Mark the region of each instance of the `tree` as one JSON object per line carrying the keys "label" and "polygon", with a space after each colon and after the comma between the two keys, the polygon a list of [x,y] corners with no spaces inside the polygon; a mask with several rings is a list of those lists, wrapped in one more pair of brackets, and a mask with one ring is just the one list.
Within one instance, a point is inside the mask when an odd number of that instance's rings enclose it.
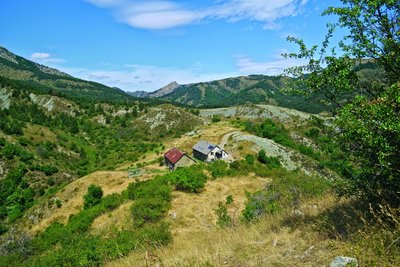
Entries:
{"label": "tree", "polygon": [[96,205],[100,203],[103,196],[103,191],[101,187],[94,184],[92,184],[88,187],[88,191],[87,193],[84,197],[84,209],[87,209]]}
{"label": "tree", "polygon": [[[396,0],[341,0],[343,7],[330,7],[322,15],[333,14],[339,17],[338,23],[329,26],[328,32],[319,51],[317,45],[308,49],[303,40],[289,37],[288,40],[297,43],[300,48],[300,53],[285,54],[286,57],[307,59],[308,64],[288,69],[287,73],[299,79],[298,83],[294,85],[294,90],[306,94],[313,94],[331,106],[334,114],[337,114],[335,123],[336,131],[335,141],[353,163],[355,172],[347,175],[340,189],[347,194],[359,196],[371,203],[383,203],[399,207],[400,201],[400,133],[400,3]],[[364,79],[356,72],[358,63],[371,62],[377,65],[381,78]],[[339,44],[341,56],[332,47],[328,56],[328,50],[335,27],[342,27],[347,29],[349,33]]]}

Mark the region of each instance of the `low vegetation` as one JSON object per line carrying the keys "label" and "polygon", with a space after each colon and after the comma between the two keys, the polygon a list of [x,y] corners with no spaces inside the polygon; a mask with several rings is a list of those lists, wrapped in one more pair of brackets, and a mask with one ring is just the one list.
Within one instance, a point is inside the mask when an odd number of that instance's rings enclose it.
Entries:
{"label": "low vegetation", "polygon": [[[223,133],[215,130],[213,138],[219,139],[236,128],[280,144],[317,168],[334,173],[332,180],[307,174],[300,170],[288,171],[283,168],[284,157],[267,157],[267,151],[243,142],[228,140],[225,148],[236,158],[232,162],[219,161],[168,171],[162,163],[162,152],[177,141],[189,148],[191,141],[208,138],[201,131],[192,131],[204,122],[198,109],[182,108],[137,100],[116,89],[77,79],[51,69],[42,72],[43,67],[16,56],[17,64],[0,57],[0,90],[6,91],[7,103],[1,102],[0,117],[0,266],[98,266],[122,258],[129,264],[129,257],[138,253],[144,265],[264,266],[327,265],[336,255],[355,257],[361,266],[400,266],[399,154],[400,140],[400,111],[398,19],[399,8],[396,1],[343,1],[344,7],[328,9],[325,13],[339,16],[338,25],[347,28],[351,42],[339,44],[343,54],[326,55],[334,31],[331,27],[319,52],[317,46],[308,49],[301,39],[288,38],[300,46],[300,52],[285,55],[294,58],[307,58],[308,64],[287,70],[294,78],[253,76],[190,85],[191,95],[183,86],[166,97],[180,97],[181,102],[191,102],[195,106],[220,105],[245,101],[256,102],[261,93],[263,102],[283,103],[283,95],[276,90],[283,82],[292,81],[291,89],[305,95],[289,97],[286,103],[304,108],[305,99],[319,100],[328,106],[306,104],[312,111],[330,110],[336,118],[313,116],[299,124],[294,120],[284,125],[276,120],[211,117],[211,124],[202,127],[232,126]],[[57,198],[71,182],[82,186],[76,180],[96,170],[113,170],[122,165],[136,168],[138,175],[127,187],[127,176],[118,185],[121,190],[112,192],[91,182],[86,184],[77,202]],[[206,188],[214,184],[214,203],[200,211],[208,215],[201,221],[196,213],[183,220],[178,212],[170,210],[178,200],[192,199],[195,204],[211,195]],[[36,232],[29,229],[49,213],[63,210],[67,205],[74,206],[74,213],[64,220],[55,216]],[[93,231],[96,219],[106,220],[125,211],[128,222]],[[229,180],[258,181],[256,190],[246,191],[246,185],[234,192],[217,182]],[[353,58],[368,58],[366,65],[382,73],[382,78],[371,81],[359,75],[363,68]],[[49,109],[32,99],[33,94],[63,105]],[[234,88],[234,93],[223,93]],[[71,186],[68,190],[80,190]]]}

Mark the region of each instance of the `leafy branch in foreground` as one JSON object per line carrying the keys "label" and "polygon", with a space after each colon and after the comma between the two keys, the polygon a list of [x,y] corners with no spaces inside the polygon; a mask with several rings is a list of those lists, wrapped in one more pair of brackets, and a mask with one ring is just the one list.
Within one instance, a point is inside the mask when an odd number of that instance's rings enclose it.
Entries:
{"label": "leafy branch in foreground", "polygon": [[[343,7],[330,7],[323,14],[333,14],[339,16],[339,21],[334,25],[329,25],[327,34],[319,51],[316,45],[308,49],[303,40],[289,37],[288,40],[299,45],[299,53],[284,54],[288,58],[306,59],[307,64],[285,70],[288,74],[298,78],[298,82],[294,86],[294,90],[306,94],[313,94],[320,97],[322,101],[330,105],[333,113],[337,115],[335,123],[336,130],[335,141],[353,163],[355,172],[347,174],[340,189],[350,195],[357,195],[371,203],[377,204],[381,203],[396,206],[400,205],[400,156],[399,152],[400,142],[400,35],[400,5],[398,1],[392,0],[383,1],[379,0],[362,1],[358,0],[341,0]],[[371,79],[364,79],[356,72],[358,63],[371,62],[377,65],[382,77]],[[330,48],[330,40],[337,26],[345,28],[350,32],[339,44],[342,56],[338,56],[334,48]],[[328,48],[332,54],[327,55]]]}

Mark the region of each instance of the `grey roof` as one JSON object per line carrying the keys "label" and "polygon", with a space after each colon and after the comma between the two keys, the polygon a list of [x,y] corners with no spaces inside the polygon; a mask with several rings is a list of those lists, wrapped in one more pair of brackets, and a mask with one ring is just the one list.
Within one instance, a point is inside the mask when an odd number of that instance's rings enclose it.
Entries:
{"label": "grey roof", "polygon": [[211,151],[213,149],[217,146],[204,140],[200,141],[191,148],[205,155],[208,155]]}

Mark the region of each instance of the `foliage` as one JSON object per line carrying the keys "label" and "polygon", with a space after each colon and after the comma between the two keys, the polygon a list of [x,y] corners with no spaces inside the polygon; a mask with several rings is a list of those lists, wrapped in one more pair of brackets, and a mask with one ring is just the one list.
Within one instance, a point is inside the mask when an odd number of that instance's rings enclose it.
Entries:
{"label": "foliage", "polygon": [[214,123],[221,121],[221,116],[216,114],[215,113],[212,117],[211,121]]}
{"label": "foliage", "polygon": [[209,163],[208,169],[210,170],[211,174],[212,177],[215,178],[226,176],[227,174],[228,163],[222,160],[218,160],[216,161],[215,161],[210,164]]}
{"label": "foliage", "polygon": [[[319,161],[320,155],[310,147],[296,143],[293,139],[289,134],[289,132],[284,126],[277,123],[270,119],[265,119],[262,123],[258,123],[249,121],[240,122],[239,124],[243,125],[246,131],[250,132],[256,135],[261,137],[270,139],[281,145],[291,148],[299,152],[304,155],[308,156]],[[275,159],[271,157],[270,160],[272,164],[278,164],[279,159]],[[267,158],[262,158],[260,161],[260,157],[258,157],[259,161],[263,163],[265,164],[268,160]]]}
{"label": "foliage", "polygon": [[[358,195],[364,200],[377,204],[387,203],[394,206],[398,206],[400,202],[399,192],[399,156],[398,152],[399,142],[399,98],[400,56],[400,7],[397,1],[376,1],[342,0],[343,5],[339,7],[331,7],[323,13],[337,15],[339,20],[336,25],[331,25],[319,52],[317,46],[308,49],[301,39],[289,38],[289,40],[299,44],[300,52],[285,55],[294,58],[304,58],[309,62],[305,65],[291,68],[287,71],[301,80],[307,80],[303,85],[295,88],[307,94],[320,94],[328,104],[335,106],[334,112],[339,115],[335,122],[336,132],[333,136],[336,143],[342,150],[347,161],[351,162],[353,166],[353,171],[342,171],[345,179],[338,181],[339,190],[349,195]],[[339,44],[342,53],[339,57],[332,48],[330,55],[326,55],[334,32],[334,26],[338,26],[347,29],[348,34]],[[375,62],[381,75],[368,79],[356,74],[357,62]],[[340,166],[342,170],[349,170],[348,166]],[[315,135],[315,131],[307,133],[311,136]]]}
{"label": "foliage", "polygon": [[225,203],[221,201],[218,204],[218,209],[217,207],[214,211],[218,218],[217,223],[218,226],[222,228],[229,227],[234,225],[234,222],[232,216],[229,215],[228,210],[228,206],[232,204],[233,203],[233,199],[232,195],[230,195],[226,197],[226,199]]}
{"label": "foliage", "polygon": [[400,34],[399,30],[400,24],[398,18],[400,14],[400,8],[398,1],[392,0],[387,1],[371,0],[367,1],[351,0],[343,0],[343,7],[330,7],[322,14],[333,14],[339,16],[339,20],[338,25],[349,30],[345,40],[351,40],[350,44],[342,43],[341,45],[345,52],[358,58],[366,58],[373,59],[384,69],[389,85],[397,82],[400,76]]}
{"label": "foliage", "polygon": [[135,200],[139,199],[160,198],[165,201],[169,202],[171,199],[171,186],[167,182],[165,178],[158,176],[158,177],[151,179],[153,180],[132,183],[128,186],[127,190],[129,199]]}
{"label": "foliage", "polygon": [[131,211],[135,226],[141,226],[149,222],[156,222],[162,218],[168,210],[169,206],[168,202],[159,197],[152,198],[143,198],[136,200],[131,209]]}
{"label": "foliage", "polygon": [[[144,227],[140,229],[132,230],[115,231],[109,238],[102,237],[85,233],[78,235],[72,235],[62,225],[55,223],[31,242],[29,246],[31,253],[28,258],[14,253],[8,256],[4,256],[0,258],[4,262],[12,259],[13,264],[32,266],[98,266],[107,261],[125,256],[133,250],[138,250],[142,248],[144,243],[151,247],[156,247],[168,244],[171,240],[171,236],[168,225],[163,223]],[[51,251],[51,253],[44,253],[47,251]]]}
{"label": "foliage", "polygon": [[254,156],[250,154],[247,154],[245,157],[246,162],[250,165],[253,165],[255,160],[254,161]]}
{"label": "foliage", "polygon": [[276,173],[275,177],[266,189],[257,192],[253,194],[247,194],[248,199],[245,208],[242,212],[243,220],[249,222],[255,220],[266,214],[274,214],[279,212],[283,209],[290,207],[297,208],[301,199],[314,197],[321,195],[331,188],[331,183],[323,178],[319,177],[310,177],[300,173],[294,172],[289,172],[281,168],[277,168],[280,174]]}
{"label": "foliage", "polygon": [[202,189],[204,188],[206,180],[206,176],[203,171],[202,166],[191,165],[191,167],[179,168],[173,172],[168,175],[168,178],[177,190],[185,191],[194,193],[198,193]]}
{"label": "foliage", "polygon": [[131,212],[135,227],[143,226],[147,223],[153,223],[158,221],[164,217],[169,208],[171,199],[171,190],[169,173],[165,175],[156,177],[151,180],[132,183],[128,186],[127,193],[128,198],[135,200],[135,201],[131,208]]}
{"label": "foliage", "polygon": [[266,156],[266,154],[264,150],[262,150],[264,149],[260,150],[258,154],[258,158],[257,158],[260,163],[265,164],[271,167],[271,168],[278,167],[281,165],[279,158],[275,157],[270,157]]}
{"label": "foliage", "polygon": [[103,196],[103,191],[101,187],[94,184],[91,184],[88,188],[87,194],[84,197],[84,208],[87,209],[96,205],[99,204]]}
{"label": "foliage", "polygon": [[336,123],[340,127],[341,131],[339,135],[340,144],[343,150],[348,152],[354,157],[353,161],[357,167],[355,172],[348,181],[347,193],[360,195],[372,201],[381,202],[385,202],[394,206],[398,206],[400,202],[399,196],[400,188],[400,174],[399,176],[400,165],[400,82],[394,85],[380,98],[375,101],[367,102],[362,98],[357,99],[354,103],[348,105],[340,111],[340,115]]}

